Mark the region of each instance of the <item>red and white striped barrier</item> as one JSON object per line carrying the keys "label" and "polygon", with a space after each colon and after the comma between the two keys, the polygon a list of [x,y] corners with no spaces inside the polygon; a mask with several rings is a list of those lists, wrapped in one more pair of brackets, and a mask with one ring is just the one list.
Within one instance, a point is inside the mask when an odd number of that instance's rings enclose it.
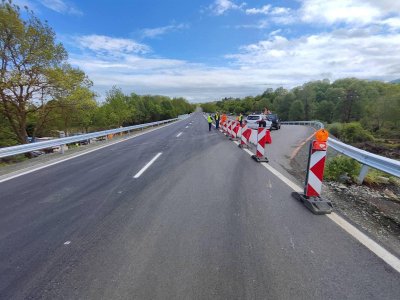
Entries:
{"label": "red and white striped barrier", "polygon": [[313,141],[312,144],[310,156],[309,160],[308,175],[306,180],[305,191],[305,195],[308,197],[319,197],[321,193],[322,184],[326,154],[327,147],[326,142]]}
{"label": "red and white striped barrier", "polygon": [[224,128],[225,122],[221,121],[220,122],[220,126],[219,131],[222,133],[224,133]]}
{"label": "red and white striped barrier", "polygon": [[251,129],[246,126],[248,125],[243,125],[241,129],[240,138],[240,142],[239,147],[244,148],[248,148],[248,142],[250,138],[252,131]]}
{"label": "red and white striped barrier", "polygon": [[265,128],[258,128],[257,133],[257,135],[256,154],[252,156],[252,158],[259,162],[268,162],[268,160],[266,156],[265,155],[265,146],[267,142],[267,140],[272,143],[269,130]]}
{"label": "red and white striped barrier", "polygon": [[326,214],[332,212],[333,207],[330,201],[321,198],[321,191],[326,157],[327,147],[327,143],[324,141],[317,141],[313,140],[310,145],[307,173],[305,183],[304,194],[300,194],[296,192],[292,193],[293,197],[303,202],[307,208],[311,210],[315,214]]}
{"label": "red and white striped barrier", "polygon": [[240,123],[237,121],[233,121],[232,130],[230,139],[233,140],[238,140],[239,135]]}
{"label": "red and white striped barrier", "polygon": [[227,133],[228,135],[226,136],[230,137],[232,134],[232,120],[228,120],[228,124]]}

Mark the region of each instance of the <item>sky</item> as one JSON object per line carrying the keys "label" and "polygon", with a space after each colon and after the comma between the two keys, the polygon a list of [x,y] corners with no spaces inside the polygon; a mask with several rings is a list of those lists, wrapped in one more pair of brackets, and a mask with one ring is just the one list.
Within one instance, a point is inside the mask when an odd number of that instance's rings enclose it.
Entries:
{"label": "sky", "polygon": [[400,78],[400,0],[279,0],[270,1],[190,0],[104,0],[100,1],[54,0],[14,0],[13,2],[21,6],[27,5],[41,20],[46,20],[56,33],[57,40],[63,44],[69,54],[69,63],[83,70],[93,82],[93,89],[98,95],[98,101],[104,100],[107,92],[115,85],[126,93],[166,95],[172,97],[184,97],[193,103],[217,100],[226,97],[242,97],[260,94],[268,88],[292,88],[313,80],[328,79],[332,81],[346,77],[388,81]]}

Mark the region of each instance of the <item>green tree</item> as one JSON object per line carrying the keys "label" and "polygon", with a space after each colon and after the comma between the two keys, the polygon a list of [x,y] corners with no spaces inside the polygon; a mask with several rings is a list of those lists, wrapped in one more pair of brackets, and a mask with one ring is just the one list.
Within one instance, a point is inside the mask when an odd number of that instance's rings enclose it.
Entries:
{"label": "green tree", "polygon": [[[53,110],[51,115],[57,124],[57,129],[62,129],[67,135],[71,130],[73,128],[78,128],[81,130],[87,131],[89,126],[92,124],[93,115],[97,105],[96,101],[94,100],[95,94],[89,89],[92,85],[92,83],[82,71],[71,67],[70,65],[65,64],[60,68],[52,70],[55,87],[52,92],[52,96],[55,101],[52,101],[46,104],[47,110]],[[42,121],[46,121],[46,119],[41,117]],[[37,130],[40,131],[41,127],[38,126]]]}
{"label": "green tree", "polygon": [[334,105],[333,103],[326,100],[324,100],[317,104],[316,112],[316,118],[320,120],[325,121],[329,123],[332,123],[334,114]]}
{"label": "green tree", "polygon": [[[60,67],[67,58],[67,54],[62,45],[55,42],[55,33],[47,24],[43,23],[29,11],[27,21],[21,18],[20,11],[17,6],[2,2],[0,6],[0,56],[1,60],[0,79],[0,99],[3,113],[19,143],[27,143],[27,122],[31,114],[38,114],[37,118],[46,118],[49,113],[46,104],[51,98],[51,93],[56,87],[53,69]],[[43,122],[39,119],[39,126]]]}
{"label": "green tree", "polygon": [[291,104],[289,112],[289,119],[295,121],[299,120],[303,120],[304,116],[304,106],[302,101],[298,100],[296,100]]}

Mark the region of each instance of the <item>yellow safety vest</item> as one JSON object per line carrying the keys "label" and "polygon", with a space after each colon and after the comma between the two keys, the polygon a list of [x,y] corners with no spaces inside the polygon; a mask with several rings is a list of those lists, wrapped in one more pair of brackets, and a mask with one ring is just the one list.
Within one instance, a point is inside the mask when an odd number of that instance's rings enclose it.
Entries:
{"label": "yellow safety vest", "polygon": [[207,119],[208,123],[212,123],[212,119],[211,116],[210,117],[209,115]]}

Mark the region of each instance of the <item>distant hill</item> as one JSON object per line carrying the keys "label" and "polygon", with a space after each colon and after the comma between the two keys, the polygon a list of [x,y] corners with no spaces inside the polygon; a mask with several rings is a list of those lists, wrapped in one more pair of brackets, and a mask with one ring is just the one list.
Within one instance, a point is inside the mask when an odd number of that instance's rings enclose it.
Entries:
{"label": "distant hill", "polygon": [[389,82],[392,83],[396,83],[394,84],[400,83],[400,78],[392,81]]}

